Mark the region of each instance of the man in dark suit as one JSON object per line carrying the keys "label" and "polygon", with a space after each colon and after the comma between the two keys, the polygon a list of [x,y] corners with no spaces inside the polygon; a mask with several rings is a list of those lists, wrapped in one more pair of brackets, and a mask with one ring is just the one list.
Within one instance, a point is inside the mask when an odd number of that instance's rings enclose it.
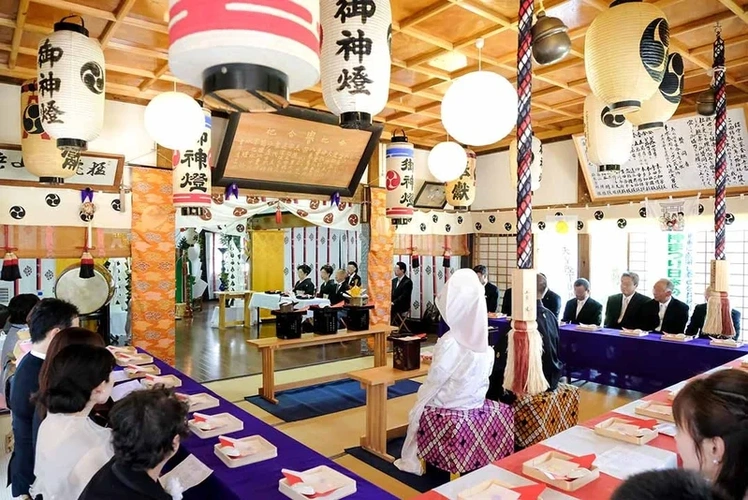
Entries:
{"label": "man in dark suit", "polygon": [[[543,374],[549,384],[549,392],[556,389],[562,374],[563,366],[559,358],[559,333],[557,317],[543,305],[543,301],[537,300],[537,324],[538,332],[542,339],[543,350],[542,357]],[[508,335],[500,336],[495,346],[496,358],[492,373],[489,378],[489,387],[486,398],[511,404],[516,397],[511,393],[503,389],[504,374],[507,361]],[[547,288],[547,281],[544,275],[538,274],[537,279],[537,295],[541,297]]]}
{"label": "man in dark suit", "polygon": [[620,329],[624,328],[631,329],[646,329],[646,321],[643,315],[643,309],[646,303],[650,301],[648,297],[636,291],[639,283],[639,277],[637,273],[631,272],[625,272],[621,275],[620,284],[621,293],[609,296],[606,305],[604,326],[607,328]]}
{"label": "man in dark suit", "polygon": [[659,279],[653,287],[653,292],[654,298],[649,303],[645,304],[643,313],[646,319],[645,329],[653,330],[657,333],[668,333],[675,334],[684,333],[688,320],[689,306],[673,297],[674,284],[669,279]]}
{"label": "man in dark suit", "polygon": [[565,323],[577,324],[598,325],[602,325],[602,305],[590,297],[590,284],[588,280],[584,278],[579,278],[574,283],[574,288],[575,298],[570,300],[566,303],[563,316],[561,321]]}
{"label": "man in dark suit", "polygon": [[[686,334],[691,336],[698,335],[701,337],[710,337],[702,331],[705,321],[707,310],[707,303],[703,303],[695,306],[689,323],[686,329]],[[737,338],[740,332],[740,323],[741,315],[739,311],[735,309],[731,309],[731,317],[736,334],[734,338]],[[711,291],[711,287],[707,287],[705,291],[705,298],[708,302]]]}
{"label": "man in dark suit", "polygon": [[507,316],[511,316],[512,312],[511,296],[512,288],[507,288],[504,293],[502,301],[501,313]]}
{"label": "man in dark suit", "polygon": [[411,305],[411,299],[413,288],[413,283],[411,279],[406,276],[407,266],[404,262],[398,262],[395,267],[395,277],[392,281],[391,296],[391,320],[395,319],[397,315],[405,315],[410,311]]}
{"label": "man in dark suit", "polygon": [[53,338],[59,331],[72,326],[78,327],[78,309],[73,305],[62,300],[48,298],[39,302],[30,313],[29,324],[29,331],[32,344],[30,352],[21,360],[11,382],[11,388],[9,399],[12,410],[12,428],[15,445],[9,468],[9,479],[12,486],[12,497],[21,497],[29,494],[30,487],[35,481],[34,469],[36,437],[34,430],[34,415],[36,406],[31,397],[39,390],[39,375],[48,348]]}
{"label": "man in dark suit", "polygon": [[494,313],[498,311],[499,291],[498,287],[488,280],[488,275],[486,266],[482,265],[477,265],[472,269],[476,273],[481,283],[484,285],[487,308],[487,313]]}
{"label": "man in dark suit", "polygon": [[344,301],[345,299],[344,295],[349,289],[346,283],[347,276],[345,269],[338,269],[335,273],[335,278],[329,291],[328,297],[332,305],[334,305]]}
{"label": "man in dark suit", "polygon": [[[542,302],[544,307],[554,314],[558,319],[561,309],[561,300],[560,296],[551,290],[547,289],[547,279],[544,274],[540,273],[541,279],[546,280],[546,292],[540,299]],[[501,313],[511,317],[512,314],[512,289],[507,287],[502,302]]]}

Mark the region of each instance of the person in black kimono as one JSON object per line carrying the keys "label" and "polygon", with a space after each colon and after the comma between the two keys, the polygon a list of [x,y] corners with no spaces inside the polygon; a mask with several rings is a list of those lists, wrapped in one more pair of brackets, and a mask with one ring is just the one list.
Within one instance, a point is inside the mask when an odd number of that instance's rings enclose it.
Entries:
{"label": "person in black kimono", "polygon": [[347,265],[347,270],[346,285],[348,289],[357,286],[362,287],[362,282],[361,278],[358,273],[358,267],[357,263],[353,261],[349,261]]}
{"label": "person in black kimono", "polygon": [[319,291],[318,297],[323,298],[328,298],[329,300],[329,295],[335,290],[336,286],[332,276],[333,272],[332,266],[328,265],[323,265],[320,269],[320,276],[322,280]]}
{"label": "person in black kimono", "polygon": [[[542,361],[543,373],[549,385],[548,391],[554,391],[557,387],[562,374],[563,366],[559,358],[559,337],[558,322],[556,316],[544,306],[540,298],[537,302],[537,323],[538,333],[541,337],[543,346]],[[508,334],[500,336],[497,343],[494,347],[496,358],[491,376],[489,378],[489,388],[486,398],[510,404],[516,399],[515,395],[503,388],[504,376],[507,360]],[[546,291],[547,283],[545,277],[539,274],[537,278],[537,293],[539,298]]]}
{"label": "person in black kimono", "polygon": [[297,297],[314,297],[316,288],[314,283],[309,276],[311,272],[311,267],[305,264],[303,264],[297,267],[297,275],[299,279],[294,286],[293,291]]}

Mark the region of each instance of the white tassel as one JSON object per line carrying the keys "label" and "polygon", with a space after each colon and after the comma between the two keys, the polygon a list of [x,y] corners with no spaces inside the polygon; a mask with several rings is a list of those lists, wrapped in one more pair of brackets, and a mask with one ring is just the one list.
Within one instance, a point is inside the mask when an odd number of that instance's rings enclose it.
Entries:
{"label": "white tassel", "polygon": [[512,391],[514,380],[514,362],[515,354],[514,343],[515,329],[511,328],[508,334],[507,361],[504,376],[503,388],[508,391]]}
{"label": "white tassel", "polygon": [[702,332],[708,335],[722,335],[722,310],[721,297],[719,292],[712,291],[707,302],[707,311],[704,325],[702,329]]}
{"label": "white tassel", "polygon": [[542,338],[536,327],[528,330],[529,342],[529,359],[528,376],[526,392],[531,395],[539,394],[548,390],[549,384],[544,375],[542,368],[542,355],[543,351]]}

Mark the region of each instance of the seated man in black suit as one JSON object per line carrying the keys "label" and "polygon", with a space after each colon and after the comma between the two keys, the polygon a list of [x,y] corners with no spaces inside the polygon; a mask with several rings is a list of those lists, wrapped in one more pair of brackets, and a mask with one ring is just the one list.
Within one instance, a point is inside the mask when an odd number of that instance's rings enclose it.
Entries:
{"label": "seated man in black suit", "polygon": [[[559,295],[547,288],[547,279],[543,273],[539,273],[539,276],[546,281],[546,291],[541,298],[541,295],[538,299],[542,301],[544,307],[554,314],[558,318],[560,314],[561,306],[561,299]],[[512,312],[511,307],[512,288],[508,288],[504,293],[504,297],[502,303],[501,313],[511,317]]]}
{"label": "seated man in black suit", "polygon": [[[686,334],[691,336],[698,335],[705,338],[710,337],[701,331],[704,325],[707,311],[707,303],[703,303],[695,306],[689,323],[686,329]],[[741,315],[739,311],[735,309],[731,309],[731,317],[736,334],[734,338],[737,338],[740,332],[740,323]],[[707,287],[705,291],[705,299],[708,301],[711,291],[711,287]]]}
{"label": "seated man in black suit", "polygon": [[[543,305],[542,300],[537,300],[537,325],[538,333],[542,338],[543,351],[542,356],[543,373],[549,384],[548,392],[556,389],[561,378],[563,366],[559,358],[559,334],[557,317]],[[486,398],[507,403],[511,403],[516,399],[513,393],[503,389],[504,374],[507,361],[508,335],[501,335],[494,347],[496,354],[496,360],[489,381],[489,387]],[[546,291],[547,283],[546,277],[538,273],[537,280],[537,293],[539,298]]]}
{"label": "seated man in black suit", "polygon": [[413,283],[411,279],[406,276],[407,266],[404,262],[398,262],[395,267],[395,277],[392,281],[391,296],[391,313],[390,311],[391,322],[394,322],[397,316],[404,316],[410,311],[411,305],[411,299],[413,288]]}
{"label": "seated man in black suit", "polygon": [[653,287],[653,292],[654,298],[644,306],[643,314],[645,318],[645,322],[644,329],[655,331],[657,333],[668,333],[675,334],[684,333],[688,319],[688,315],[689,309],[688,305],[673,297],[674,284],[669,279],[659,279]]}
{"label": "seated man in black suit", "polygon": [[511,307],[511,295],[512,290],[511,288],[507,288],[504,293],[502,301],[501,313],[507,316],[511,316],[512,312]]}
{"label": "seated man in black suit", "polygon": [[561,321],[565,323],[575,324],[598,325],[602,325],[602,305],[590,297],[590,284],[588,280],[584,278],[579,278],[574,283],[574,288],[575,298],[568,301],[565,306],[563,317]]}
{"label": "seated man in black suit", "polygon": [[347,274],[345,269],[338,269],[335,273],[335,278],[330,289],[328,297],[332,305],[335,305],[341,302],[345,301],[344,293],[346,293],[349,289],[347,285]]}
{"label": "seated man in black suit", "polygon": [[620,289],[622,293],[609,296],[605,310],[605,317],[604,326],[607,328],[620,329],[624,328],[631,329],[646,329],[646,323],[642,314],[642,310],[645,304],[651,300],[648,297],[636,291],[639,283],[639,277],[637,273],[631,272],[624,272],[621,277],[620,282]]}
{"label": "seated man in black suit", "polygon": [[486,266],[482,265],[478,265],[473,268],[473,270],[477,275],[482,285],[484,285],[487,308],[487,313],[494,313],[498,311],[499,291],[498,287],[488,280],[488,275]]}

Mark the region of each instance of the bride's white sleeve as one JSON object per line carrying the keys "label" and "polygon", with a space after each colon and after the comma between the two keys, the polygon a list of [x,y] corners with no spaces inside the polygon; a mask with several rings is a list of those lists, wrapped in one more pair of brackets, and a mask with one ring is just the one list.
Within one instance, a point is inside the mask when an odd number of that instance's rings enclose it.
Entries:
{"label": "bride's white sleeve", "polygon": [[463,350],[456,342],[452,341],[435,350],[433,362],[426,379],[418,391],[417,400],[409,415],[408,430],[401,454],[401,458],[395,461],[394,465],[399,469],[417,475],[422,475],[424,471],[418,456],[417,437],[420,419],[425,409],[451,377],[459,364],[464,354]]}

